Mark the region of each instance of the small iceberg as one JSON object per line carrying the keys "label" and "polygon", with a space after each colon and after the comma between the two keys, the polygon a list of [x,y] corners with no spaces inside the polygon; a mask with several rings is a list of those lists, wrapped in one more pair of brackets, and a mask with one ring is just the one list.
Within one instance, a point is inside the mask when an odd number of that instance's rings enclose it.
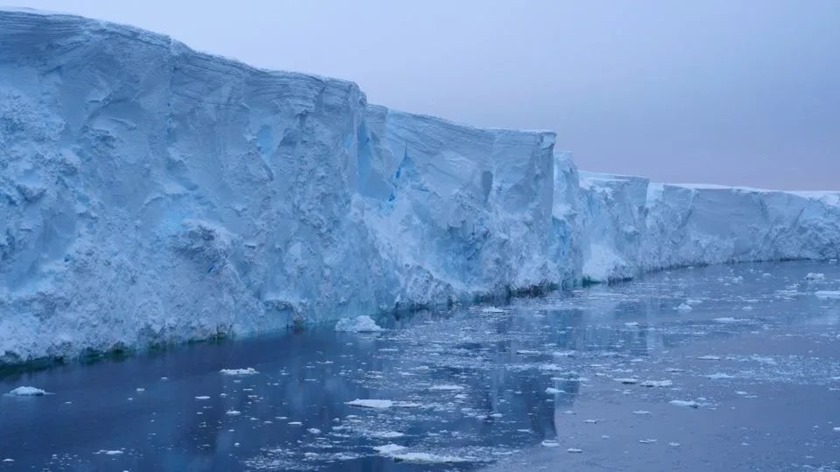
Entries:
{"label": "small iceberg", "polygon": [[391,408],[394,404],[393,400],[371,399],[357,399],[345,403],[348,404],[346,405],[364,408],[379,409],[386,409]]}
{"label": "small iceberg", "polygon": [[220,372],[222,375],[235,376],[246,376],[260,373],[253,368],[249,367],[242,369],[221,369]]}
{"label": "small iceberg", "polygon": [[648,380],[641,383],[640,385],[644,387],[650,387],[648,388],[659,387],[669,387],[673,386],[673,382],[670,380],[662,380],[658,381],[652,380]]}
{"label": "small iceberg", "polygon": [[48,392],[38,388],[30,386],[21,386],[8,392],[8,395],[13,396],[43,396],[48,394]]}
{"label": "small iceberg", "polygon": [[394,444],[387,444],[382,446],[374,446],[373,448],[376,452],[380,454],[389,456],[397,453],[403,451],[407,447]]}
{"label": "small iceberg", "polygon": [[699,408],[699,403],[689,400],[673,400],[669,402],[671,405],[678,406],[682,407]]}
{"label": "small iceberg", "polygon": [[335,327],[335,331],[340,332],[351,332],[355,333],[376,332],[384,331],[382,330],[384,329],[377,325],[375,321],[369,316],[364,315],[353,318],[346,318],[338,321]]}

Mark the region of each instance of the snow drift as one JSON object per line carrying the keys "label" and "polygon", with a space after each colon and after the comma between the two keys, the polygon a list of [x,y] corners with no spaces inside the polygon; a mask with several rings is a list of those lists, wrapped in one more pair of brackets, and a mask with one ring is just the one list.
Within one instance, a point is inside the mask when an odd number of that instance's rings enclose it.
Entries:
{"label": "snow drift", "polygon": [[296,324],[459,302],[522,291],[629,277],[646,270],[690,264],[771,259],[836,257],[840,243],[840,205],[836,194],[809,194],[653,184],[639,178],[579,174],[568,154],[554,152],[554,133],[480,129],[370,105],[354,83],[293,73],[267,71],[194,51],[167,37],[133,28],[71,16],[3,9],[0,13],[0,364],[33,359],[277,329]]}

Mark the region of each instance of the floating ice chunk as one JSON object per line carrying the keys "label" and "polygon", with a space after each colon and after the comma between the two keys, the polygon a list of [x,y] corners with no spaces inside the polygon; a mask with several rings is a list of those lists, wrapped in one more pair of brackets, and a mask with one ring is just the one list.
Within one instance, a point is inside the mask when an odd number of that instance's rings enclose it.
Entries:
{"label": "floating ice chunk", "polygon": [[312,434],[314,434],[316,435],[321,433],[321,430],[317,428],[309,428],[307,431]]}
{"label": "floating ice chunk", "polygon": [[840,427],[834,427],[833,430],[835,432],[840,432]]}
{"label": "floating ice chunk", "polygon": [[345,403],[350,406],[366,408],[377,409],[384,409],[391,408],[394,404],[393,400],[371,399],[356,399]]}
{"label": "floating ice chunk", "polygon": [[732,379],[737,378],[734,376],[729,374],[723,373],[721,373],[717,372],[719,373],[714,373],[706,376],[710,379],[716,380],[723,379]]}
{"label": "floating ice chunk", "polygon": [[653,444],[657,442],[657,439],[641,439],[640,438],[639,443],[644,444]]}
{"label": "floating ice chunk", "polygon": [[576,351],[569,350],[567,351],[561,351],[555,352],[554,351],[553,356],[558,357],[574,357],[578,354],[577,353]]}
{"label": "floating ice chunk", "polygon": [[345,318],[340,320],[336,323],[335,330],[339,332],[352,332],[356,333],[375,332],[384,331],[370,316],[363,315],[353,318]]}
{"label": "floating ice chunk", "polygon": [[242,413],[240,411],[233,409],[226,411],[226,415],[231,416],[238,416]]}
{"label": "floating ice chunk", "polygon": [[518,350],[517,349],[516,354],[521,355],[539,355],[543,354],[539,351],[531,350]]}
{"label": "floating ice chunk", "polygon": [[96,455],[102,454],[107,455],[120,455],[124,453],[122,450],[106,450],[102,449],[94,453]]}
{"label": "floating ice chunk", "polygon": [[382,431],[380,432],[373,432],[368,434],[369,437],[379,439],[393,439],[402,437],[406,436],[403,433],[395,431]]}
{"label": "floating ice chunk", "polygon": [[627,322],[626,321],[625,326],[630,327],[636,327],[640,324],[637,322]]}
{"label": "floating ice chunk", "polygon": [[404,450],[407,449],[405,446],[394,444],[387,444],[380,446],[374,446],[373,449],[380,454],[389,456]]}
{"label": "floating ice chunk", "polygon": [[648,380],[641,383],[640,385],[644,387],[668,387],[673,386],[673,382],[670,380],[664,380],[656,381],[652,380]]}
{"label": "floating ice chunk", "polygon": [[429,390],[438,391],[459,391],[464,390],[464,387],[457,385],[447,384],[444,384],[440,385],[434,385],[429,388]]}
{"label": "floating ice chunk", "polygon": [[596,424],[600,421],[597,419],[587,419],[583,421],[585,422],[583,423],[590,424]]}
{"label": "floating ice chunk", "polygon": [[428,453],[414,452],[408,452],[410,453],[394,454],[390,456],[396,461],[420,464],[456,463],[472,462],[470,459],[454,456],[440,455],[436,455]]}
{"label": "floating ice chunk", "polygon": [[687,304],[691,306],[701,304],[704,302],[700,299],[688,299],[684,302]]}
{"label": "floating ice chunk", "polygon": [[496,314],[505,313],[505,310],[502,309],[497,307],[492,306],[490,307],[486,307],[481,310],[484,313],[492,314]]}
{"label": "floating ice chunk", "polygon": [[6,458],[1,461],[5,463],[10,463],[14,462],[14,459],[10,458]]}
{"label": "floating ice chunk", "polygon": [[840,291],[833,291],[824,290],[820,291],[815,291],[815,296],[821,299],[840,299]]}
{"label": "floating ice chunk", "polygon": [[736,318],[730,317],[719,317],[712,320],[718,323],[726,323],[724,324],[732,323],[736,323],[740,321]]}
{"label": "floating ice chunk", "polygon": [[699,356],[695,359],[702,360],[716,361],[721,359],[720,356],[710,355],[702,355],[704,356]]}
{"label": "floating ice chunk", "polygon": [[669,402],[669,404],[682,407],[699,408],[699,403],[689,400],[673,400]]}
{"label": "floating ice chunk", "polygon": [[553,395],[563,392],[564,391],[553,387],[548,387],[545,392],[546,394]]}
{"label": "floating ice chunk", "polygon": [[631,385],[632,384],[636,384],[639,382],[638,379],[634,378],[615,378],[614,380],[623,384]]}
{"label": "floating ice chunk", "polygon": [[686,311],[684,312],[690,311],[693,309],[692,306],[686,303],[682,303],[676,307],[676,310],[681,311]]}
{"label": "floating ice chunk", "polygon": [[302,426],[302,422],[298,421],[294,421],[286,423],[291,426]]}
{"label": "floating ice chunk", "polygon": [[681,445],[680,443],[676,442],[669,442],[668,445],[672,447],[680,447]]}
{"label": "floating ice chunk", "polygon": [[248,367],[249,368],[233,369],[221,369],[220,372],[222,375],[235,376],[245,376],[259,374],[254,368]]}
{"label": "floating ice chunk", "polygon": [[822,273],[808,273],[805,277],[806,280],[813,281],[821,281],[825,279],[825,275]]}
{"label": "floating ice chunk", "polygon": [[633,411],[633,414],[638,415],[650,415],[651,413],[650,411],[644,410],[637,410]]}
{"label": "floating ice chunk", "polygon": [[42,396],[47,394],[48,392],[38,388],[30,386],[21,386],[8,392],[8,395],[13,396]]}
{"label": "floating ice chunk", "polygon": [[136,387],[136,392],[137,392],[141,393],[145,391],[145,388],[139,387],[137,389]]}
{"label": "floating ice chunk", "polygon": [[567,451],[567,453],[581,453],[583,452],[582,449],[576,448],[568,448]]}
{"label": "floating ice chunk", "polygon": [[559,445],[558,441],[549,439],[548,439],[541,441],[541,445],[544,447],[548,447],[552,448],[554,447],[558,447]]}
{"label": "floating ice chunk", "polygon": [[195,399],[198,400],[203,401],[208,400],[211,398],[208,396],[195,396]]}

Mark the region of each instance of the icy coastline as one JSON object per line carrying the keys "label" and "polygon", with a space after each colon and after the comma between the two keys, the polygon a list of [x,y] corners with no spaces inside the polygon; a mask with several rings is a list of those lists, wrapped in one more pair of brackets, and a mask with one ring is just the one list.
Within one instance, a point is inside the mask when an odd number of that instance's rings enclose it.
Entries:
{"label": "icy coastline", "polygon": [[629,278],[645,271],[693,264],[786,259],[830,259],[840,257],[840,197],[837,193],[783,192],[710,186],[657,184],[642,178],[579,173],[568,153],[556,152],[553,132],[481,129],[368,104],[364,94],[355,83],[294,73],[267,71],[192,50],[165,36],[85,18],[20,10],[0,10],[0,364],[228,335],[263,332],[300,324],[461,302],[534,289]]}

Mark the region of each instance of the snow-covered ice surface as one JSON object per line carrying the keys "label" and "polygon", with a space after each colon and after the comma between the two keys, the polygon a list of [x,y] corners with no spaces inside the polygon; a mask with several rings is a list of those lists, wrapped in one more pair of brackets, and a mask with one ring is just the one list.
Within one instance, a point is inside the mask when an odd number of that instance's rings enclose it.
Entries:
{"label": "snow-covered ice surface", "polygon": [[[332,320],[393,313],[573,286],[585,280],[609,281],[667,267],[750,260],[840,257],[840,194],[827,192],[779,192],[710,186],[655,184],[641,178],[578,173],[569,153],[555,152],[553,132],[480,129],[371,105],[355,83],[294,73],[259,70],[237,62],[197,52],[168,37],[95,20],[23,10],[0,10],[0,365],[106,351],[118,352],[174,342],[261,333]],[[673,300],[674,306],[692,307],[683,300]]]}
{"label": "snow-covered ice surface", "polygon": [[[480,306],[443,312],[426,311],[378,319],[385,330],[373,336],[336,332],[330,325],[286,335],[189,346],[175,350],[83,366],[6,374],[0,378],[0,393],[23,385],[33,385],[53,393],[36,399],[0,395],[0,455],[22,470],[184,470],[190,467],[212,470],[316,470],[321,471],[520,470],[834,470],[840,466],[840,300],[813,296],[818,290],[840,290],[840,264],[788,262],[707,267],[663,272],[613,286],[601,285],[522,300],[489,312]],[[689,299],[695,309],[682,313],[674,308]],[[251,375],[222,375],[223,369],[248,371]],[[823,279],[805,280],[809,271],[826,274]],[[737,318],[738,323],[720,323],[720,318]]]}

